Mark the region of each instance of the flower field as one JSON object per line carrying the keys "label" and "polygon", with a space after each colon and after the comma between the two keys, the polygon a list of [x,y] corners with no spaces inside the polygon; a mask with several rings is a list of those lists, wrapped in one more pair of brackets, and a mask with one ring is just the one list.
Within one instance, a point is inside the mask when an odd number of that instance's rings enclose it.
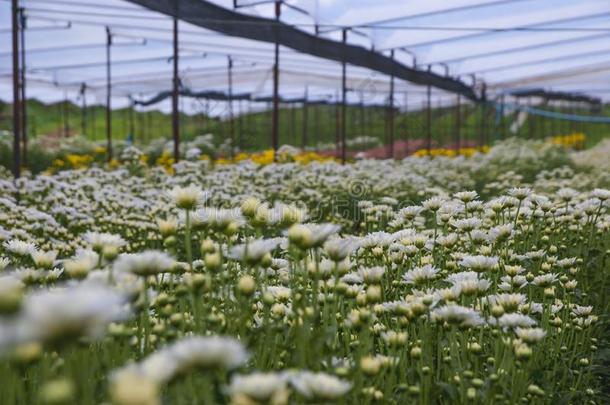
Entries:
{"label": "flower field", "polygon": [[470,156],[413,156],[400,161],[363,160],[343,166],[334,161],[311,158],[278,164],[242,157],[224,164],[198,159],[148,167],[135,149],[113,168],[95,167],[54,172],[13,182],[3,171],[0,182],[0,403],[5,404],[95,404],[136,405],[185,404],[422,404],[607,403],[608,262],[610,247],[610,172],[581,163],[582,154],[551,143],[511,140]]}

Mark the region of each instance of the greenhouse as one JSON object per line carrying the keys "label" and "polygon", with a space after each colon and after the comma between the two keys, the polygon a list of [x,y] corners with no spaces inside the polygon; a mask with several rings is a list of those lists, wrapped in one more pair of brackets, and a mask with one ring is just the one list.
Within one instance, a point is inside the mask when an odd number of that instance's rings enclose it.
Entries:
{"label": "greenhouse", "polygon": [[610,3],[606,0],[432,0],[425,2],[402,0],[0,0],[0,381],[1,404],[102,404],[125,405],[200,404],[264,405],[303,404],[602,404],[610,402],[610,281]]}

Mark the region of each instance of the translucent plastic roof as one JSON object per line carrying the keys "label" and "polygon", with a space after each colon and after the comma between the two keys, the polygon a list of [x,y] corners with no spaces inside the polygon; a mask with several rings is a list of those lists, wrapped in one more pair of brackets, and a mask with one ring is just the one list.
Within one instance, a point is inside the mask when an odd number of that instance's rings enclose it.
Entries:
{"label": "translucent plastic roof", "polygon": [[[582,93],[608,100],[610,95],[610,0],[427,0],[294,0],[283,2],[281,21],[308,32],[318,31],[321,36],[340,41],[342,28],[350,28],[346,41],[388,54],[394,48],[396,59],[407,65],[426,69],[429,64],[434,72],[461,78],[469,84],[473,74],[478,84],[485,82],[491,98],[517,89],[534,88]],[[171,88],[172,19],[124,0],[20,0],[26,16],[26,71],[28,96],[52,102],[66,98],[76,101],[82,84],[86,84],[88,103],[105,100],[105,58],[106,26],[114,37],[111,50],[113,107],[127,106],[129,98],[146,99]],[[228,91],[227,58],[233,58],[233,92],[269,96],[272,91],[273,44],[228,36],[180,22],[180,76],[183,86],[195,91],[211,90]],[[341,64],[281,47],[280,93],[285,98],[302,97],[306,91],[310,99],[336,99],[341,90]],[[390,77],[364,68],[348,66],[348,97],[351,102],[384,103],[388,97]],[[0,98],[11,101],[10,1],[0,0]],[[424,103],[427,88],[396,79],[396,105],[418,110]],[[239,12],[270,18],[274,16],[274,4],[257,4],[260,0],[238,0]],[[432,89],[433,105],[453,103],[456,98],[454,94]],[[188,102],[182,105],[190,112],[201,109],[201,102]],[[233,10],[233,0],[213,0],[216,4]],[[168,100],[153,107],[168,110]]]}

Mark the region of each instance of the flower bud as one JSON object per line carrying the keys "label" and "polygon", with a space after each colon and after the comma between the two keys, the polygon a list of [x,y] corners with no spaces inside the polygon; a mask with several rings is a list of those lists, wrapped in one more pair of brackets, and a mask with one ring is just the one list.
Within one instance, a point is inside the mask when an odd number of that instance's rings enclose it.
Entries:
{"label": "flower bud", "polygon": [[242,276],[239,280],[237,286],[238,292],[246,296],[251,296],[254,292],[256,288],[256,283],[253,277],[246,275],[247,276]]}
{"label": "flower bud", "polygon": [[74,384],[71,380],[63,378],[50,381],[43,385],[40,392],[40,399],[42,403],[49,405],[60,405],[73,403],[76,391]]}

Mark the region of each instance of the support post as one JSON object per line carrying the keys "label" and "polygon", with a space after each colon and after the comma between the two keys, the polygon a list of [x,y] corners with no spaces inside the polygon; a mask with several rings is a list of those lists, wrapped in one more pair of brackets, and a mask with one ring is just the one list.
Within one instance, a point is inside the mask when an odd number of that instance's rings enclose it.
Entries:
{"label": "support post", "polygon": [[[426,92],[426,147],[428,155],[430,155],[432,146],[432,131],[431,124],[432,126],[431,113],[431,85],[427,83]],[[428,72],[431,72],[431,67],[428,65]]]}
{"label": "support post", "polygon": [[69,138],[69,103],[67,93],[67,91],[64,91],[63,113],[63,133],[65,138]]}
{"label": "support post", "polygon": [[460,155],[461,143],[461,136],[460,132],[461,128],[461,98],[458,93],[456,101],[455,114],[455,143],[456,153]]}
{"label": "support post", "polygon": [[12,30],[12,65],[13,87],[13,129],[14,133],[13,146],[13,175],[15,179],[20,177],[21,164],[20,159],[21,155],[20,151],[21,135],[21,108],[19,71],[20,73],[19,58],[18,21],[18,0],[12,0],[11,4]]}
{"label": "support post", "polygon": [[[346,78],[346,66],[345,55],[343,55],[342,62],[342,89],[341,112],[341,163],[344,164],[346,163],[346,97],[347,93]],[[343,27],[342,34],[342,40],[343,44],[346,44],[347,38],[347,29]]]}
{"label": "support post", "polygon": [[111,54],[112,36],[109,27],[106,27],[106,34],[107,38],[106,45],[106,130],[107,152],[107,160],[109,163],[112,159],[112,134],[111,111]]}
{"label": "support post", "polygon": [[26,68],[25,39],[26,19],[23,6],[19,10],[20,40],[21,62],[21,118],[22,140],[22,162],[24,166],[27,166],[28,138],[27,111],[26,82]]}
{"label": "support post", "polygon": [[178,162],[180,158],[180,136],[179,109],[178,105],[179,97],[179,82],[178,71],[179,61],[178,38],[178,18],[174,16],[173,23],[173,78],[172,82],[173,86],[172,91],[172,128],[174,161]]}
{"label": "support post", "polygon": [[234,156],[235,132],[233,117],[233,102],[232,98],[233,90],[232,71],[233,65],[233,61],[230,55],[227,57],[228,65],[227,63],[228,83],[228,110],[229,118],[228,116],[229,124],[230,148],[230,156],[231,160]]}
{"label": "support post", "polygon": [[302,134],[301,147],[304,151],[307,146],[308,142],[308,88],[306,87],[305,89],[303,106],[302,107]]}
{"label": "support post", "polygon": [[[388,158],[393,159],[394,157],[394,132],[395,128],[394,121],[394,77],[395,76],[391,75],[390,80],[389,108],[388,115],[388,125],[389,137]],[[394,60],[394,50],[391,50],[391,59]]]}
{"label": "support post", "polygon": [[130,98],[129,116],[128,114],[129,122],[129,134],[131,138],[132,144],[133,145],[135,145],[135,128],[134,115],[134,111],[135,105],[134,100],[130,95],[129,100]]}
{"label": "support post", "polygon": [[408,156],[409,154],[409,138],[408,134],[409,128],[408,123],[409,125],[408,118],[409,111],[408,104],[408,93],[409,92],[405,91],[404,96],[404,106],[405,110],[402,125],[403,136],[405,143],[404,157]]}
{"label": "support post", "polygon": [[[272,146],[274,153],[274,161],[277,161],[277,151],[279,147],[279,136],[278,132],[279,118],[279,48],[279,38],[278,25],[276,24],[274,28],[275,38],[274,60],[273,71],[273,103],[272,126]],[[281,0],[275,0],[275,19],[278,23],[281,15]]]}
{"label": "support post", "polygon": [[87,106],[86,99],[86,84],[83,82],[81,85],[80,91],[81,103],[81,133],[84,137],[86,133]]}
{"label": "support post", "polygon": [[483,83],[482,91],[481,114],[480,124],[479,143],[479,147],[481,150],[485,143],[486,119],[487,121],[487,109],[486,88],[485,83]]}

